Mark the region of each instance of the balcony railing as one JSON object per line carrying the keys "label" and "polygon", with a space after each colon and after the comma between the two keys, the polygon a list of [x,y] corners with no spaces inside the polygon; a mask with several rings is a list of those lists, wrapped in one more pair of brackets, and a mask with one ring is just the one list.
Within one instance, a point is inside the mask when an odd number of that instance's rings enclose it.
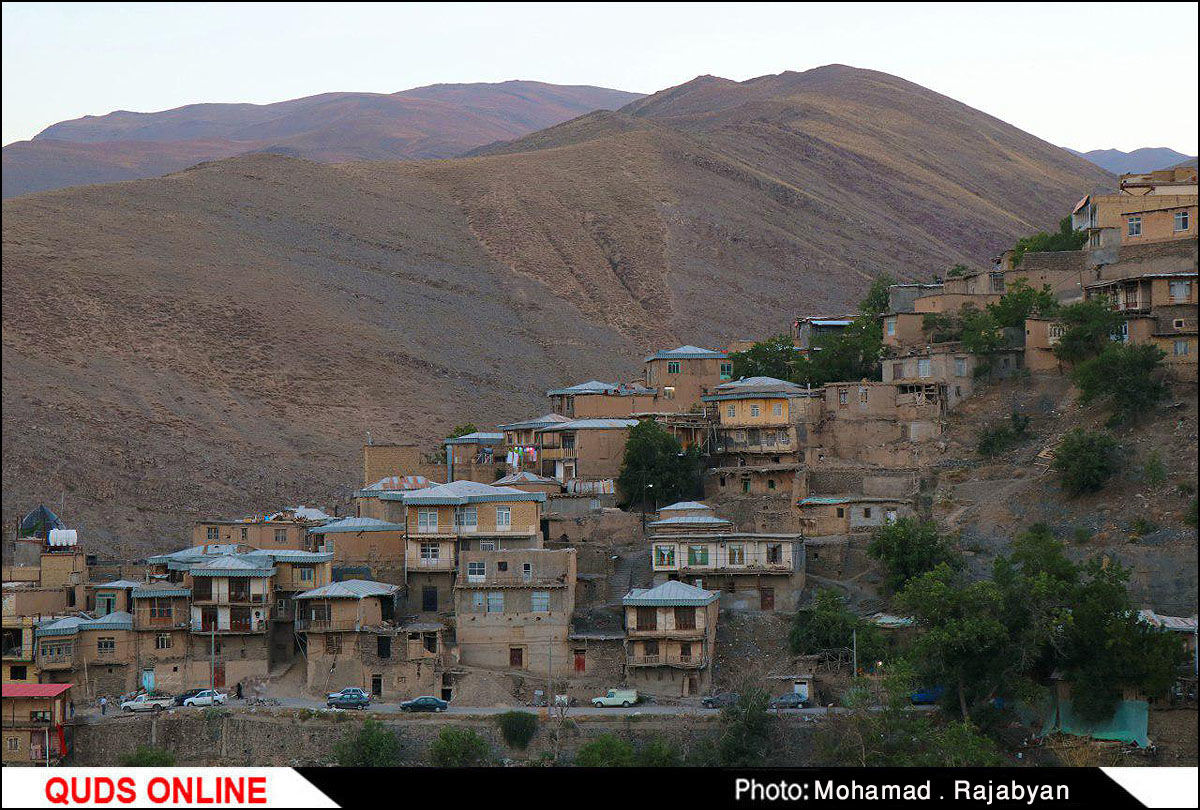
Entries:
{"label": "balcony railing", "polygon": [[228,627],[222,627],[211,621],[192,621],[190,625],[191,633],[219,633],[264,632],[267,628],[267,622],[261,619],[256,622],[252,619],[243,621],[230,621]]}
{"label": "balcony railing", "polygon": [[447,557],[429,558],[419,557],[410,561],[408,565],[412,568],[423,570],[434,570],[449,571],[454,569],[455,565],[452,555]]}
{"label": "balcony railing", "polygon": [[456,581],[456,586],[475,588],[500,587],[562,588],[567,586],[567,578],[565,573],[556,575],[542,576],[535,574],[526,575],[519,573],[493,573],[482,575],[471,575],[464,573],[460,573]]}
{"label": "balcony railing", "polygon": [[669,666],[681,668],[702,668],[707,666],[707,657],[695,655],[691,656],[671,655],[657,654],[659,655],[636,655],[629,658],[627,662],[627,666]]}
{"label": "balcony railing", "polygon": [[677,628],[654,627],[645,629],[639,628],[627,628],[627,635],[631,638],[666,638],[689,639],[699,639],[705,637],[705,629],[701,627]]}
{"label": "balcony railing", "polygon": [[37,656],[36,660],[38,668],[44,670],[56,670],[69,669],[73,667],[75,660],[74,653],[51,656]]}

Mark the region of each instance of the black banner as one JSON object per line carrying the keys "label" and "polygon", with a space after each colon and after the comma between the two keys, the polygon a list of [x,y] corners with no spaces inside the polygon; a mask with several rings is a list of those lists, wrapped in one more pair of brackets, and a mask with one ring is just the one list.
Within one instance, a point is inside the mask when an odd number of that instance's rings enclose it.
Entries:
{"label": "black banner", "polygon": [[912,804],[989,808],[1140,808],[1144,805],[1100,769],[1043,767],[1009,768],[811,768],[744,770],[712,768],[644,768],[616,769],[522,767],[445,769],[423,768],[368,769],[364,768],[299,768],[299,773],[343,807],[379,807],[381,797],[402,789],[407,794],[422,783],[456,806],[473,801],[507,803],[539,797],[534,806],[586,806],[598,802],[621,802],[636,808],[653,801],[703,808],[853,807],[858,806],[889,807]]}

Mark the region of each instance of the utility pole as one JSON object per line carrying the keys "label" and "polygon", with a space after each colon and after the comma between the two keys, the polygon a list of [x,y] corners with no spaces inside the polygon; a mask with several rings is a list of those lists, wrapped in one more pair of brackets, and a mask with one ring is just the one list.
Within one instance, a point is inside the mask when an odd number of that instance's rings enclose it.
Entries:
{"label": "utility pole", "polygon": [[852,674],[852,678],[857,676],[857,641],[856,628],[852,628],[852,649],[853,653]]}
{"label": "utility pole", "polygon": [[213,622],[210,626],[210,690],[215,690],[215,642],[216,616],[213,616]]}

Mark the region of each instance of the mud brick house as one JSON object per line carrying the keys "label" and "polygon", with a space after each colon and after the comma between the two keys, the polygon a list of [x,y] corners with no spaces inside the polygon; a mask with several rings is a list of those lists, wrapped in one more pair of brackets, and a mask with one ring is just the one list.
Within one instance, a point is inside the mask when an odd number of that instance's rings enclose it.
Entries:
{"label": "mud brick house", "polygon": [[39,681],[35,657],[34,631],[37,617],[27,615],[11,614],[7,612],[8,602],[6,598],[6,610],[3,616],[3,683],[35,683]]}
{"label": "mud brick house", "polygon": [[688,345],[669,350],[663,350],[647,356],[644,361],[644,381],[646,386],[658,391],[658,399],[653,408],[656,412],[687,412],[701,407],[701,400],[717,386],[732,378],[732,363],[725,353]]}
{"label": "mud brick house", "polygon": [[[195,674],[188,669],[193,635],[190,628],[190,591],[182,586],[167,582],[139,583],[131,592],[134,639],[134,669],[138,687],[150,690],[177,692],[191,688],[196,684],[190,678]],[[207,683],[207,678],[199,682]]]}
{"label": "mud brick house", "polygon": [[564,483],[575,481],[607,481],[615,479],[619,473],[629,430],[639,422],[635,419],[603,418],[578,418],[569,421],[555,424],[539,430],[540,442],[539,460],[542,474]]}
{"label": "mud brick house", "polygon": [[1197,194],[1197,171],[1195,167],[1179,167],[1160,171],[1120,175],[1118,193],[1085,196],[1076,206],[1071,215],[1073,228],[1087,232],[1089,247],[1098,248],[1196,238]]}
{"label": "mud brick house", "polygon": [[448,483],[460,480],[490,482],[506,473],[504,462],[505,453],[503,433],[477,431],[457,437],[448,438],[443,441],[446,463],[445,477]]}
{"label": "mud brick house", "polygon": [[657,391],[637,383],[611,383],[592,380],[567,387],[548,390],[545,395],[551,400],[554,413],[572,419],[604,419],[628,417],[634,413],[655,411],[657,407]]}
{"label": "mud brick house", "polygon": [[[310,534],[317,540],[312,543],[316,550],[332,555],[333,566],[338,569],[367,569],[374,579],[399,584],[404,584],[405,528],[401,520],[366,517],[348,517],[308,529]],[[392,497],[401,497],[405,491],[386,491],[379,494],[380,503],[387,503]],[[384,506],[385,513],[392,514],[390,507]]]}
{"label": "mud brick house", "polygon": [[72,684],[76,689],[76,694],[92,699],[107,696],[111,698],[132,690],[135,684],[133,616],[127,612],[114,612],[102,617],[66,616],[41,622],[35,627],[36,663],[44,683]]}
{"label": "mud brick house", "polygon": [[706,693],[711,689],[713,656],[716,640],[719,594],[678,581],[669,581],[649,589],[633,589],[622,600],[625,616],[627,681],[631,687],[652,695],[682,697]]}
{"label": "mud brick house", "polygon": [[1120,338],[1129,343],[1154,345],[1164,352],[1166,365],[1178,376],[1195,378],[1197,359],[1197,272],[1193,269],[1189,271],[1113,278],[1085,285],[1085,297],[1089,299],[1099,298],[1110,301],[1113,307],[1124,316]]}
{"label": "mud brick house", "polygon": [[37,766],[58,765],[69,750],[66,722],[69,718],[68,706],[71,699],[71,685],[66,683],[26,684],[6,684],[2,688],[2,706],[0,710],[0,722],[2,726],[4,766]]}
{"label": "mud brick house", "polygon": [[548,496],[561,494],[564,486],[555,479],[543,476],[527,471],[521,471],[512,473],[492,483],[496,487],[509,487],[527,492],[540,492]]}
{"label": "mud brick house", "polygon": [[504,460],[508,471],[513,472],[541,470],[538,461],[538,452],[540,448],[538,431],[543,428],[569,421],[570,417],[557,413],[548,413],[539,417],[497,426],[504,436],[505,456]]}
{"label": "mud brick house", "polygon": [[309,541],[308,528],[333,520],[331,516],[318,509],[301,506],[267,515],[259,515],[233,520],[205,520],[194,523],[192,542],[197,545],[204,543],[239,543],[262,549],[286,549],[307,550]]}
{"label": "mud brick house", "polygon": [[387,502],[381,500],[382,493],[403,493],[439,485],[438,483],[420,475],[392,475],[383,478],[354,492],[355,516],[387,521],[390,513]]}
{"label": "mud brick house", "polygon": [[812,391],[800,385],[770,377],[752,377],[719,385],[704,401],[713,405],[719,416],[712,445],[712,465],[705,478],[706,497],[717,497],[725,495],[791,495],[796,471],[805,461],[805,451],[821,413],[821,390]]}
{"label": "mud brick house", "polygon": [[431,614],[449,611],[453,604],[453,592],[460,554],[467,551],[541,547],[542,542],[541,525],[542,507],[547,497],[545,493],[467,481],[455,482],[406,493],[387,494],[385,498],[398,500],[404,510],[406,584],[408,588],[408,612]]}
{"label": "mud brick house", "polygon": [[731,522],[715,515],[710,507],[698,502],[681,502],[660,510],[661,518],[649,524],[651,533],[648,538],[654,582],[660,584],[673,580],[687,581],[697,587],[719,589],[721,608],[748,611],[793,611],[805,582],[805,560],[803,538],[798,534],[740,532]]}
{"label": "mud brick house", "polygon": [[918,348],[910,348],[882,360],[882,381],[886,383],[920,384],[935,382],[945,384],[947,409],[952,409],[974,393],[977,384],[984,380],[1009,378],[1025,365],[1025,347],[1001,349],[983,358],[965,350],[959,341],[933,344]]}
{"label": "mud brick house", "polygon": [[801,355],[807,356],[824,340],[830,337],[842,334],[851,324],[855,315],[841,315],[839,316],[807,316],[794,319],[791,327],[793,343]]}
{"label": "mud brick house", "polygon": [[321,695],[356,685],[377,699],[395,701],[434,693],[440,676],[442,647],[442,625],[435,623],[405,623],[397,619],[394,609],[402,591],[398,586],[363,580],[344,580],[296,595],[296,628],[302,634],[307,666],[307,688],[312,693]]}
{"label": "mud brick house", "polygon": [[946,384],[931,380],[925,381],[891,383],[883,382],[831,383],[823,388],[824,402],[820,427],[820,448],[809,452],[808,464],[816,466],[833,461],[891,467],[920,466],[921,456],[930,442],[941,435],[947,406]]}
{"label": "mud brick house", "polygon": [[797,504],[800,511],[800,523],[805,537],[820,537],[849,534],[858,531],[865,531],[913,514],[911,500],[905,498],[856,495],[814,495],[800,499]]}
{"label": "mud brick house", "polygon": [[575,604],[577,565],[575,549],[522,548],[500,551],[471,551],[462,553],[455,588],[456,641],[461,664],[498,669],[517,669],[542,674],[565,675],[574,671],[575,664],[569,637]]}

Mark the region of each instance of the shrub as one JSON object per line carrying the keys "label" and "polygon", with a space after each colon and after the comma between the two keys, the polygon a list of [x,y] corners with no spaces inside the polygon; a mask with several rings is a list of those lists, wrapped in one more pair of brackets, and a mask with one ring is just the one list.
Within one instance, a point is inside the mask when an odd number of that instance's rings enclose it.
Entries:
{"label": "shrub", "polygon": [[146,745],[138,745],[134,752],[123,757],[120,764],[129,767],[171,767],[175,765],[175,757],[172,752]]}
{"label": "shrub", "polygon": [[438,767],[468,767],[488,764],[491,760],[491,750],[487,741],[472,729],[457,727],[447,727],[442,729],[438,736],[429,747],[429,754],[432,764]]}
{"label": "shrub", "polygon": [[1184,522],[1192,528],[1197,528],[1198,522],[1198,505],[1197,498],[1193,497],[1190,502],[1184,516]]}
{"label": "shrub", "polygon": [[1086,544],[1093,538],[1093,532],[1087,526],[1077,526],[1074,530],[1074,539],[1077,544]]}
{"label": "shrub", "polygon": [[575,764],[584,767],[629,767],[634,765],[634,749],[630,743],[612,734],[604,734],[580,747],[576,755]]}
{"label": "shrub", "polygon": [[1122,321],[1121,316],[1113,310],[1109,301],[1103,298],[1085,300],[1062,308],[1059,313],[1058,318],[1064,326],[1064,332],[1052,351],[1057,358],[1068,363],[1077,363],[1099,354],[1112,344],[1112,338],[1117,332]]}
{"label": "shrub", "polygon": [[789,645],[792,652],[798,655],[816,653],[820,651],[850,647],[856,630],[859,648],[864,660],[877,657],[882,649],[883,642],[878,628],[858,616],[847,607],[843,598],[834,589],[822,588],[816,592],[812,604],[798,609],[794,617],[789,635]]}
{"label": "shrub", "polygon": [[725,767],[760,767],[765,764],[770,748],[770,737],[774,719],[768,712],[769,698],[766,692],[760,689],[752,688],[744,692],[735,704],[724,709],[721,716],[722,730],[715,751],[719,764]]}
{"label": "shrub", "polygon": [[1144,466],[1143,472],[1147,484],[1153,487],[1158,487],[1165,483],[1167,476],[1166,468],[1162,461],[1158,451],[1152,451]]}
{"label": "shrub", "polygon": [[1010,415],[1008,422],[981,431],[977,450],[980,454],[987,457],[995,457],[1010,449],[1027,436],[1030,416],[1013,411]]}
{"label": "shrub", "polygon": [[533,713],[521,711],[510,711],[497,716],[496,720],[503,738],[508,745],[522,750],[526,748],[538,730],[538,718]]}
{"label": "shrub", "polygon": [[1039,232],[1031,236],[1019,239],[1013,249],[1012,264],[1014,268],[1019,266],[1025,252],[1055,252],[1079,250],[1087,240],[1087,235],[1084,231],[1073,230],[1070,216],[1060,219],[1058,231],[1053,233]]}
{"label": "shrub", "polygon": [[1158,526],[1151,521],[1143,517],[1138,517],[1132,521],[1130,532],[1134,537],[1141,538],[1158,530]]}
{"label": "shrub", "polygon": [[683,758],[679,747],[664,738],[657,737],[644,744],[639,756],[639,764],[644,767],[676,767],[683,764]]}
{"label": "shrub", "polygon": [[1117,470],[1118,466],[1117,452],[1118,446],[1115,440],[1105,433],[1075,429],[1068,432],[1056,449],[1052,466],[1059,475],[1064,490],[1073,495],[1099,491]]}
{"label": "shrub", "polygon": [[1146,414],[1166,395],[1167,387],[1162,378],[1162,359],[1166,356],[1156,345],[1112,343],[1098,355],[1080,363],[1072,373],[1072,379],[1080,391],[1080,402],[1085,405],[1098,400],[1111,412],[1111,423],[1118,424],[1135,421]]}
{"label": "shrub", "polygon": [[399,760],[400,742],[396,735],[373,718],[367,718],[357,732],[346,736],[335,748],[335,756],[339,765],[347,767],[388,767],[396,765]]}
{"label": "shrub", "polygon": [[882,563],[886,571],[886,584],[893,591],[900,591],[910,579],[933,569],[940,563],[946,563],[956,567],[959,559],[946,540],[938,532],[934,522],[921,522],[914,518],[901,518],[895,522],[879,527],[868,546],[868,555]]}

